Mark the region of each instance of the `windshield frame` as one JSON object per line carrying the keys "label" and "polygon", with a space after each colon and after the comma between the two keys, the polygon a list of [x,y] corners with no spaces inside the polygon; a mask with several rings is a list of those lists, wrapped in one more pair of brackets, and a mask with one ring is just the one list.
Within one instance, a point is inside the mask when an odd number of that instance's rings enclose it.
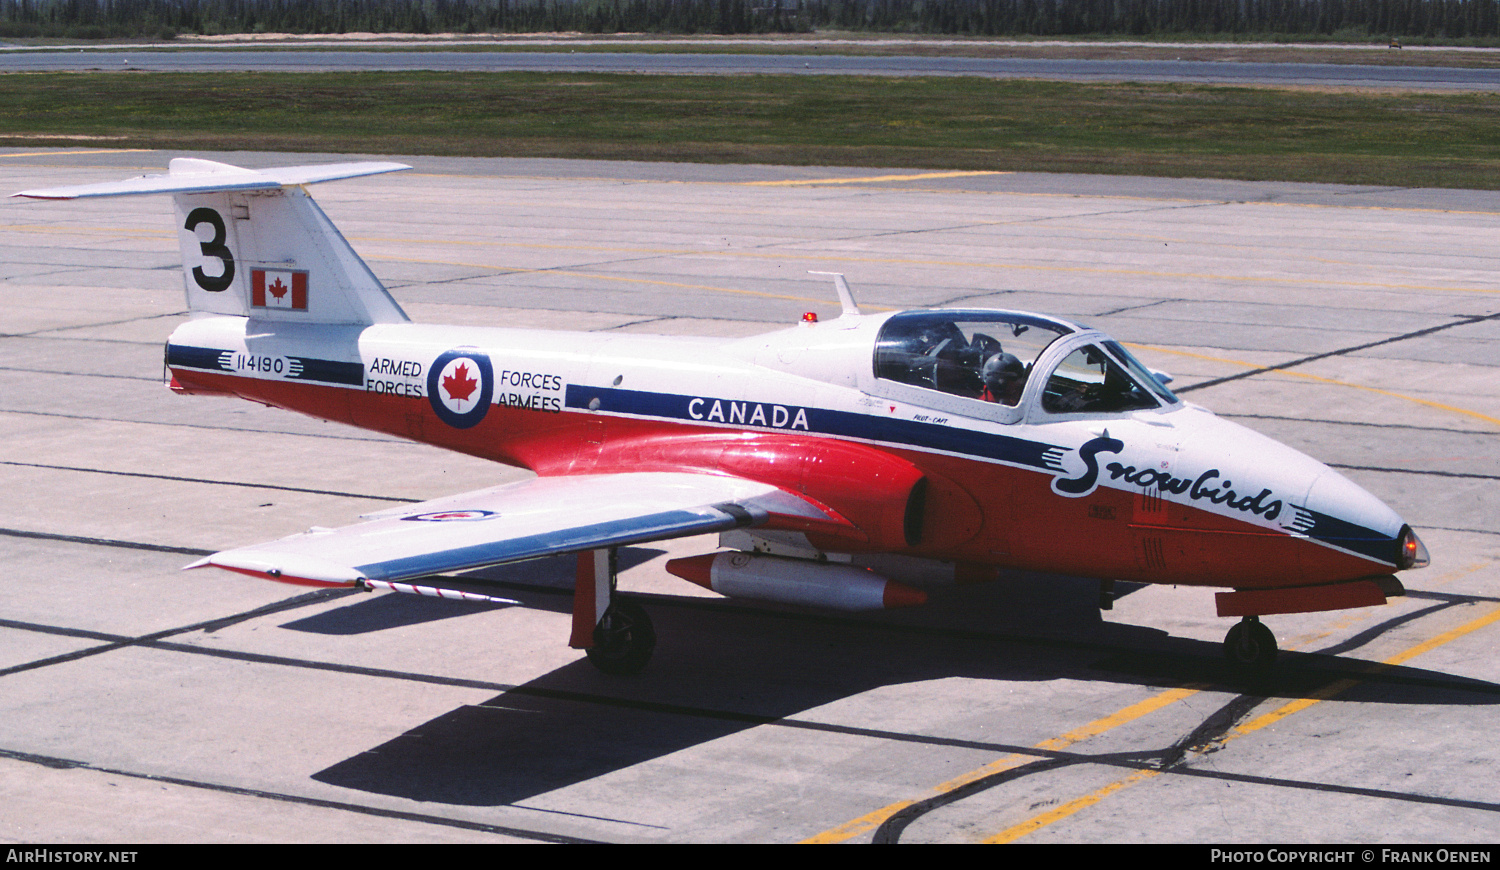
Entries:
{"label": "windshield frame", "polygon": [[[1036,366],[1023,403],[1027,405],[1031,422],[1049,422],[1064,419],[1117,419],[1140,413],[1149,413],[1178,408],[1183,405],[1183,401],[1173,393],[1142,363],[1119,342],[1100,330],[1087,330],[1053,344]],[[1138,406],[1106,410],[1107,405],[1085,406],[1075,410],[1049,408],[1046,395],[1059,368],[1072,356],[1085,348],[1091,348],[1113,366],[1109,373],[1135,387],[1138,392],[1132,395],[1130,401],[1142,402]]]}

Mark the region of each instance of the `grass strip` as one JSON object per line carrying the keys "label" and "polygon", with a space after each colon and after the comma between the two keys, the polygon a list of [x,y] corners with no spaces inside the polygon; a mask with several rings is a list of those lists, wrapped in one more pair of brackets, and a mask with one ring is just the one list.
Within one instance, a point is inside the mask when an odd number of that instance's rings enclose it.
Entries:
{"label": "grass strip", "polygon": [[590,74],[375,72],[369,73],[61,73],[0,75],[0,146],[73,145],[92,136],[113,147],[207,150],[258,150],[471,156],[525,156],[982,170],[1053,171],[1489,189],[1500,187],[1500,93],[1392,93],[1165,84],[1091,84],[945,77],[681,76]]}

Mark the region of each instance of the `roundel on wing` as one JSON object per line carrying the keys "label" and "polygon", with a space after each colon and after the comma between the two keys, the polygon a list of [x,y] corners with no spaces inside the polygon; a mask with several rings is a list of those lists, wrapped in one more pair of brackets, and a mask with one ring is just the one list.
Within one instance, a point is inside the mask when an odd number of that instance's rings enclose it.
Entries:
{"label": "roundel on wing", "polygon": [[408,521],[439,522],[467,522],[485,520],[500,517],[498,513],[491,511],[479,509],[460,509],[432,512],[405,517],[401,518]]}
{"label": "roundel on wing", "polygon": [[485,416],[490,406],[494,385],[492,369],[488,356],[476,351],[459,349],[446,352],[438,357],[430,367],[427,382],[427,393],[434,411],[441,420],[452,427],[464,429],[477,425]]}

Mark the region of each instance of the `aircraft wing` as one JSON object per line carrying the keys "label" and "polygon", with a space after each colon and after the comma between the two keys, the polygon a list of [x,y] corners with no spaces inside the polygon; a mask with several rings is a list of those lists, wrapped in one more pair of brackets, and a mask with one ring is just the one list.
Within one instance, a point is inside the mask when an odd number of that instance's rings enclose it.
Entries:
{"label": "aircraft wing", "polygon": [[776,487],[739,478],[709,474],[654,472],[538,478],[366,515],[369,521],[336,529],[315,529],[278,540],[217,553],[185,567],[216,567],[278,581],[315,586],[376,585],[387,589],[391,583],[429,575],[467,570],[550,555],[654,541],[757,525],[774,513],[824,519],[825,514],[807,502]]}

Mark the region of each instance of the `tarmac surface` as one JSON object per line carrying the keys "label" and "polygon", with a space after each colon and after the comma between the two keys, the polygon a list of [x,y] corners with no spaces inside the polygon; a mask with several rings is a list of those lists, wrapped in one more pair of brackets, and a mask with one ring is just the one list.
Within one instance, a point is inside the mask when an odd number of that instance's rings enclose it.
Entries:
{"label": "tarmac surface", "polygon": [[[1081,176],[391,157],[415,165],[415,171],[317,186],[312,193],[415,320],[736,337],[839,311],[832,286],[807,270],[842,271],[867,309],[956,304],[1046,311],[1111,331],[1193,400],[1328,462],[1404,514],[1432,551],[1432,566],[1402,575],[1411,594],[1379,608],[1267,618],[1284,651],[1273,683],[1244,684],[1221,663],[1222,621],[1207,589],[1131,587],[1105,612],[1092,580],[1012,574],[993,584],[935,589],[926,608],[854,617],[727,601],[665,574],[663,557],[709,551],[712,538],[626,550],[622,585],[651,611],[660,640],[653,663],[637,678],[607,678],[567,647],[572,560],[545,560],[493,572],[521,607],[464,605],[396,595],[311,592],[214,571],[180,572],[201,553],[350,521],[362,512],[519,479],[518,471],[240,401],[177,397],[162,386],[161,343],[185,313],[169,198],[2,202],[0,233],[0,564],[6,566],[0,625],[0,841],[12,843],[239,842],[902,842],[1493,843],[1500,835],[1495,707],[1500,695],[1500,193]],[[112,180],[165,169],[168,153],[0,149],[0,191]],[[356,159],[353,155],[201,154],[250,167]]]}

